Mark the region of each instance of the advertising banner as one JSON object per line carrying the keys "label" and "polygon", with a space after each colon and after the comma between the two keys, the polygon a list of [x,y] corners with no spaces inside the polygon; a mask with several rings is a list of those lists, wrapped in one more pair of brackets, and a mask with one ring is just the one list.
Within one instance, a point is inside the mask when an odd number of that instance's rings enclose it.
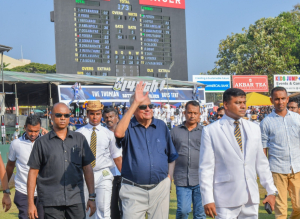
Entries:
{"label": "advertising banner", "polygon": [[300,75],[274,75],[274,87],[284,87],[287,91],[288,92],[300,92]]}
{"label": "advertising banner", "polygon": [[[130,97],[134,92],[127,89],[123,91],[121,90],[114,90],[114,86],[80,86],[80,89],[77,89],[76,94],[76,99],[72,102],[83,102],[87,100],[99,100],[102,102],[129,102]],[[194,99],[201,100],[204,104],[205,100],[205,93],[204,89],[198,89],[196,96],[193,92],[193,88],[169,88],[169,93],[165,87],[161,90],[157,89],[155,92],[149,92],[149,96],[152,102],[168,102],[168,95],[170,102],[186,102]],[[68,103],[74,99],[75,92],[71,85],[58,85],[59,97],[59,101],[66,103]]]}
{"label": "advertising banner", "polygon": [[241,89],[246,92],[268,92],[268,78],[266,75],[260,76],[262,75],[234,75],[233,77],[232,75],[233,84],[233,88],[237,88]]}
{"label": "advertising banner", "polygon": [[223,92],[229,88],[231,87],[231,76],[229,75],[193,75],[193,82],[195,82],[202,83],[206,85],[205,90],[207,92]]}
{"label": "advertising banner", "polygon": [[213,109],[214,105],[214,103],[212,102],[208,102],[210,103],[203,103],[199,104],[203,107],[206,107],[208,109]]}
{"label": "advertising banner", "polygon": [[176,8],[181,9],[185,9],[185,0],[139,0],[139,4],[152,6],[165,7]]}

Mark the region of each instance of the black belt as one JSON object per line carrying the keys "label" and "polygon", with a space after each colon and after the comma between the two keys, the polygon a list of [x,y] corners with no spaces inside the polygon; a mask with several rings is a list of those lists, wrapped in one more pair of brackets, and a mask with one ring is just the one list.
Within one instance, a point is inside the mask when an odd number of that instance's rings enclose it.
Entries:
{"label": "black belt", "polygon": [[122,178],[122,183],[135,186],[136,187],[149,191],[148,190],[154,189],[158,184],[156,184],[150,187],[148,186],[144,186],[133,182],[124,178]]}

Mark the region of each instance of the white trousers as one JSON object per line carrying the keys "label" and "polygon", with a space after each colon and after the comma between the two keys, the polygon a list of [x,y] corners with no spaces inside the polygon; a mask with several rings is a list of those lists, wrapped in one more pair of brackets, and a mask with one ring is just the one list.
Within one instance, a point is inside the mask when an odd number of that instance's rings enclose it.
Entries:
{"label": "white trousers", "polygon": [[216,210],[218,216],[216,216],[216,219],[258,219],[258,212],[259,204],[253,204],[250,197],[249,196],[249,201],[245,204],[241,206],[235,207],[227,207],[229,208],[221,207],[217,207]]}
{"label": "white trousers", "polygon": [[[111,219],[111,213],[110,209],[112,192],[112,186],[113,176],[109,168],[106,168],[99,171],[95,172],[94,173],[95,191],[96,195],[96,209],[97,207],[95,214],[91,217],[89,217],[90,211],[90,209],[86,214],[86,218],[89,219]],[[87,203],[89,197],[89,193],[86,185],[85,183],[84,191],[86,203]],[[106,171],[110,174],[106,176],[103,175],[103,171]]]}

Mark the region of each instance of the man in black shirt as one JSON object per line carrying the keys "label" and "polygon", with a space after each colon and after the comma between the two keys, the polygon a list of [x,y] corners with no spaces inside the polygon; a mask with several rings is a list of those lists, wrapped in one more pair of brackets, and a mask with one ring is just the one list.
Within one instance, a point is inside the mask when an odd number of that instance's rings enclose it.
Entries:
{"label": "man in black shirt", "polygon": [[34,204],[34,191],[37,183],[37,190],[40,201],[44,207],[45,219],[53,218],[60,219],[86,219],[85,210],[83,183],[83,173],[90,194],[86,209],[91,209],[90,217],[93,215],[96,209],[95,203],[94,180],[93,170],[90,164],[95,159],[89,147],[87,140],[82,134],[71,131],[67,128],[69,122],[70,112],[68,107],[62,103],[58,103],[54,105],[51,116],[53,123],[53,131],[52,131],[36,140],[31,153],[28,163],[30,167],[27,186],[28,194],[28,218],[33,219],[37,217],[37,210]]}

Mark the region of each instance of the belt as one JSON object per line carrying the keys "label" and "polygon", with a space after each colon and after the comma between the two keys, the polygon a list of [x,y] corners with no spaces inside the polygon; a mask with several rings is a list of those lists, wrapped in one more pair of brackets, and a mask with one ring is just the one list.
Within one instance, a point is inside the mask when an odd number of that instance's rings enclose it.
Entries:
{"label": "belt", "polygon": [[144,186],[133,182],[124,178],[122,178],[122,183],[135,186],[136,187],[149,191],[147,190],[151,190],[155,188],[158,184],[156,184],[152,186],[148,187],[150,186]]}

